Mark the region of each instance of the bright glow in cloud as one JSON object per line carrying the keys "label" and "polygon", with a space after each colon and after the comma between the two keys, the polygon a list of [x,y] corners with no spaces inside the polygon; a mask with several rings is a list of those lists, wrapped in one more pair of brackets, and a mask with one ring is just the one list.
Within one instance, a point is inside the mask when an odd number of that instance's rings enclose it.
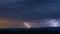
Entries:
{"label": "bright glow in cloud", "polygon": [[49,21],[51,27],[58,27],[59,26],[57,21],[53,19],[54,20]]}
{"label": "bright glow in cloud", "polygon": [[31,26],[26,22],[24,22],[24,24],[27,28],[31,28]]}

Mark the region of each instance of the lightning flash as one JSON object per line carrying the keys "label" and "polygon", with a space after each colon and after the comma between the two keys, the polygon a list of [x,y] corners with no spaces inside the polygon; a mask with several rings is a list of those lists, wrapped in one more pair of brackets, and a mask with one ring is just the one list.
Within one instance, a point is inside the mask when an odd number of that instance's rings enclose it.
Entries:
{"label": "lightning flash", "polygon": [[31,28],[31,26],[26,22],[24,22],[24,24],[27,28]]}

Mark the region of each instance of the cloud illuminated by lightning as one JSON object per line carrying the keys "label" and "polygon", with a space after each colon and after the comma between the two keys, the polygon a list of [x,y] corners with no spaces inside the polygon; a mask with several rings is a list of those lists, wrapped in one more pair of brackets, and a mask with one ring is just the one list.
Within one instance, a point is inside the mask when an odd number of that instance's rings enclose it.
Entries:
{"label": "cloud illuminated by lightning", "polygon": [[52,20],[49,22],[52,28],[53,27],[58,27],[59,26],[57,21],[53,19],[54,20]]}

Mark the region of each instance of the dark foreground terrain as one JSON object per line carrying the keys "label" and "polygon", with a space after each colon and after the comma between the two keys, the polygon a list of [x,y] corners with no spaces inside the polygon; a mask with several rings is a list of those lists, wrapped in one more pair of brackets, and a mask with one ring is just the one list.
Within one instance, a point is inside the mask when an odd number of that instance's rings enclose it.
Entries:
{"label": "dark foreground terrain", "polygon": [[50,28],[32,28],[28,29],[24,28],[12,28],[0,29],[0,33],[1,33],[4,34],[2,33],[7,34],[56,34],[60,33],[60,28],[59,27],[57,28],[52,28],[48,27]]}

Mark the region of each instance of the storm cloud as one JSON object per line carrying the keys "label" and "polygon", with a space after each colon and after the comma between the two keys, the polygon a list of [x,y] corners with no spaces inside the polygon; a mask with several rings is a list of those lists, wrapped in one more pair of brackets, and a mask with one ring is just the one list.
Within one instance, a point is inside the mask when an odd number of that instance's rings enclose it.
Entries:
{"label": "storm cloud", "polygon": [[[56,20],[58,18],[59,19],[60,18],[60,0],[0,0],[0,19],[3,21],[3,23],[0,23],[1,27],[3,27],[3,25],[4,25],[4,27],[10,27],[11,28],[11,27],[20,27],[21,28],[25,27],[24,22],[26,22],[29,23],[32,27],[50,27],[50,24],[48,24],[49,22],[48,21],[50,21],[51,19],[55,19]],[[60,20],[57,20],[59,24],[60,23],[59,21],[60,21]],[[6,23],[3,20],[6,20],[7,22]],[[6,26],[4,24],[9,24]],[[2,26],[1,24],[3,24]],[[54,21],[54,20],[51,20]],[[2,20],[2,19],[4,19]],[[10,20],[8,21],[8,20]],[[51,18],[51,19],[50,18]],[[56,19],[55,18],[56,18]],[[60,26],[60,25],[59,25]]]}
{"label": "storm cloud", "polygon": [[[6,0],[6,4],[2,4],[2,3],[0,4],[0,15],[1,17],[16,17],[16,18],[19,18],[20,17],[20,18],[27,18],[28,19],[29,18],[29,19],[35,19],[36,18],[36,19],[39,19],[39,18],[48,18],[49,16],[50,18],[60,18],[60,11],[59,8],[60,6],[59,5],[60,2],[58,2],[59,0],[17,0],[15,1],[15,0],[13,0],[13,1],[11,0],[11,2],[10,2]],[[2,1],[2,2],[4,2]],[[9,2],[9,3],[8,2]],[[8,4],[7,3],[8,3]],[[2,5],[1,5],[2,4]]]}

